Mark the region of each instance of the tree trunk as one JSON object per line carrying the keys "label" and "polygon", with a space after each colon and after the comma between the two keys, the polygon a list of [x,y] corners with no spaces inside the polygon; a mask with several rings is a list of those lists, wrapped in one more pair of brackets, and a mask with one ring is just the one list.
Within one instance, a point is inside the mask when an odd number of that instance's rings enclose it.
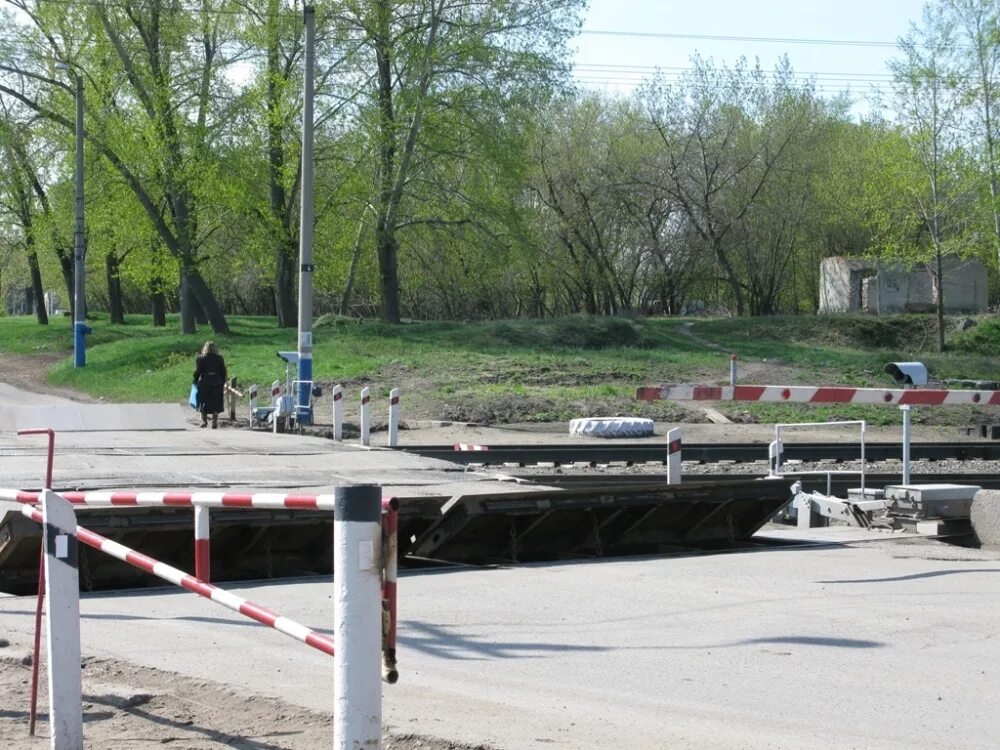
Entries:
{"label": "tree trunk", "polygon": [[380,225],[377,232],[377,238],[383,320],[394,323],[400,322],[398,269],[397,265],[398,251],[398,244],[394,231],[390,228]]}
{"label": "tree trunk", "polygon": [[189,282],[189,275],[191,271],[187,266],[187,262],[186,258],[182,258],[179,267],[180,276],[179,291],[179,297],[181,330],[182,334],[192,334],[196,333],[196,326],[193,309],[191,302],[191,292]]}
{"label": "tree trunk", "polygon": [[293,328],[298,326],[298,310],[296,290],[298,251],[294,229],[295,225],[287,198],[284,173],[286,161],[283,118],[281,112],[282,87],[288,83],[286,71],[282,69],[280,62],[280,38],[277,24],[281,9],[279,0],[268,0],[267,74],[266,106],[267,118],[269,205],[271,217],[281,234],[277,244],[275,274],[274,298],[278,328]]}
{"label": "tree trunk", "polygon": [[287,236],[282,242],[276,256],[276,281],[274,289],[274,298],[278,324],[278,328],[293,328],[298,326],[298,316],[296,286],[297,277],[296,270],[298,255],[291,238]]}
{"label": "tree trunk", "polygon": [[942,253],[939,247],[936,253],[936,271],[934,278],[937,288],[937,307],[938,351],[945,352],[944,306],[943,281],[943,272]]}
{"label": "tree trunk", "polygon": [[38,263],[37,253],[32,249],[29,250],[27,258],[30,270],[31,286],[36,301],[35,308],[37,322],[42,325],[47,325],[49,321],[47,307],[44,295],[40,271]]}
{"label": "tree trunk", "polygon": [[120,276],[120,259],[114,251],[109,251],[105,258],[106,275],[109,303],[109,309],[110,323],[123,325],[125,321],[124,316],[124,309]]}
{"label": "tree trunk", "polygon": [[158,279],[151,293],[153,327],[166,327],[166,302],[164,294],[159,288]]}
{"label": "tree trunk", "polygon": [[204,280],[196,269],[190,269],[187,275],[188,291],[197,301],[201,307],[214,333],[219,334],[230,334],[230,329],[225,316],[215,297]]}
{"label": "tree trunk", "polygon": [[353,289],[357,265],[360,255],[363,231],[365,224],[365,214],[363,209],[357,233],[355,245],[351,257],[347,278],[341,300],[339,310],[340,314],[345,316],[349,314],[350,304],[353,293]]}
{"label": "tree trunk", "polygon": [[726,252],[722,247],[722,242],[715,240],[713,243],[713,248],[717,259],[723,271],[724,277],[733,295],[736,308],[736,315],[741,318],[745,313],[745,303],[741,286],[739,280]]}

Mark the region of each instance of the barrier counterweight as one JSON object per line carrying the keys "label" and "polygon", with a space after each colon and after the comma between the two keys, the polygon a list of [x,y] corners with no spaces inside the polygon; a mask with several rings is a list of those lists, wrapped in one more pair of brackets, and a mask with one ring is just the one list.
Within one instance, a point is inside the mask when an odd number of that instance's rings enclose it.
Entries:
{"label": "barrier counterweight", "polygon": [[[278,614],[267,608],[197,579],[180,570],[142,554],[77,525],[76,536],[80,542],[210,600],[270,627],[329,655],[334,655],[334,643],[332,639]],[[44,521],[42,511],[25,504],[21,509],[22,513],[40,524]]]}

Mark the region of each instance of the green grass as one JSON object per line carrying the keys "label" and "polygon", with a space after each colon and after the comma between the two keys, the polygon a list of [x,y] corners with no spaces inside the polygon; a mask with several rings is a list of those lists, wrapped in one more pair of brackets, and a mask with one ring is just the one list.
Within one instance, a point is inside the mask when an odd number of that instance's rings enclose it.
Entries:
{"label": "green grass", "polygon": [[[521,320],[467,323],[432,322],[398,325],[325,316],[314,325],[314,378],[327,386],[338,381],[349,388],[370,385],[376,398],[385,397],[392,386],[403,387],[409,415],[499,422],[563,420],[574,416],[635,415],[675,421],[701,418],[671,403],[634,401],[635,387],[670,382],[728,382],[730,353],[738,355],[741,382],[759,382],[775,371],[787,384],[889,386],[881,367],[888,361],[918,359],[927,363],[934,378],[999,379],[1000,323],[988,318],[966,332],[950,335],[946,354],[935,353],[935,322],[932,316],[873,317],[844,315],[729,319],[633,319],[578,316],[542,321]],[[206,338],[215,339],[239,383],[284,381],[284,366],[275,351],[295,349],[296,330],[276,328],[272,318],[230,316],[231,335],[214,337],[205,327],[195,336],[180,335],[176,318],[169,319],[167,328],[154,329],[148,316],[129,316],[125,325],[110,326],[105,315],[96,315],[88,344],[86,368],[73,368],[70,322],[61,318],[44,327],[27,317],[0,317],[0,354],[64,356],[47,373],[49,382],[115,401],[185,401],[197,352]],[[735,420],[767,422],[866,418],[873,423],[899,423],[897,410],[884,408],[724,403],[715,406]],[[949,419],[941,410],[916,410],[914,421]],[[954,412],[960,421],[984,416]]]}

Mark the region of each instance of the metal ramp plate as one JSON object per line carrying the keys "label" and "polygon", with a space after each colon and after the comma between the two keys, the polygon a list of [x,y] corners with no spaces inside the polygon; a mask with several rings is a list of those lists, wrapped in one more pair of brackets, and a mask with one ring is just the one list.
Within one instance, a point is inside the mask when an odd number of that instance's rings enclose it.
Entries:
{"label": "metal ramp plate", "polygon": [[683,548],[719,546],[750,538],[790,497],[790,481],[738,480],[734,481],[651,486],[618,486],[612,489],[571,488],[552,493],[510,493],[500,496],[456,496],[442,505],[440,517],[428,525],[425,515],[417,520],[409,510],[407,501],[401,501],[400,516],[401,551],[419,557],[470,562],[551,560],[585,556],[651,554]]}
{"label": "metal ramp plate", "polygon": [[[454,488],[467,494],[425,496],[399,493],[399,546],[402,563],[420,558],[459,562],[534,561],[613,555],[653,554],[681,549],[720,547],[749,539],[790,497],[790,481],[745,479],[735,481],[559,489],[529,485],[514,492],[510,484],[494,491],[455,484]],[[279,577],[325,573],[332,571],[332,514],[327,511],[213,509],[211,516],[212,579],[216,581]],[[135,507],[102,508],[78,508],[79,525],[186,571],[193,566],[192,512],[189,508]],[[0,514],[0,593],[30,594],[37,584],[39,529],[14,508]],[[89,548],[80,548],[80,581],[85,590],[157,585],[157,581],[138,570]]]}

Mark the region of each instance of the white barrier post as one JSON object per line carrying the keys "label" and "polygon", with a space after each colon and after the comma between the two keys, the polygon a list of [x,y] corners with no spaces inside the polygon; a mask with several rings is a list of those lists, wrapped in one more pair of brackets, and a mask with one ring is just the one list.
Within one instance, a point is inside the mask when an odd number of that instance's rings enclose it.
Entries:
{"label": "white barrier post", "polygon": [[390,392],[390,399],[389,422],[388,447],[396,447],[398,443],[398,432],[400,417],[400,392],[398,388],[393,388]]}
{"label": "white barrier post", "polygon": [[381,666],[382,600],[381,488],[376,485],[338,486],[335,491],[334,520],[335,589],[334,614],[335,629],[334,638],[334,749],[339,750],[379,750],[382,746]]}
{"label": "white barrier post", "polygon": [[667,484],[681,484],[682,454],[682,431],[678,428],[673,428],[668,433],[668,473]]}
{"label": "white barrier post", "polygon": [[250,411],[248,424],[250,429],[253,430],[258,399],[258,387],[256,384],[252,384],[249,389],[248,393],[249,397],[249,405]]}
{"label": "white barrier post", "polygon": [[343,388],[340,384],[333,386],[332,393],[333,404],[332,408],[333,428],[333,439],[339,441],[343,440]]}
{"label": "white barrier post", "polygon": [[273,409],[271,413],[272,425],[272,430],[273,434],[278,434],[278,415],[281,409],[281,386],[280,381],[276,380],[272,382],[271,391],[271,402]]}
{"label": "white barrier post", "polygon": [[42,506],[44,515],[43,541],[46,567],[46,595],[48,602],[46,629],[49,659],[48,670],[51,746],[52,750],[79,750],[84,747],[82,727],[82,686],[80,640],[80,621],[78,565],[79,561],[75,514],[71,504],[47,488],[43,494]]}
{"label": "white barrier post", "polygon": [[360,419],[361,441],[362,445],[367,446],[370,444],[370,391],[369,387],[364,387],[361,391],[361,410]]}
{"label": "white barrier post", "polygon": [[195,577],[206,583],[210,582],[210,510],[207,506],[198,506],[194,507],[194,545],[195,567]]}
{"label": "white barrier post", "polygon": [[735,387],[737,380],[737,355],[732,354],[730,358],[730,385]]}
{"label": "white barrier post", "polygon": [[783,446],[780,438],[770,443],[768,447],[769,461],[769,472],[771,476],[780,476],[780,472],[782,460]]}

